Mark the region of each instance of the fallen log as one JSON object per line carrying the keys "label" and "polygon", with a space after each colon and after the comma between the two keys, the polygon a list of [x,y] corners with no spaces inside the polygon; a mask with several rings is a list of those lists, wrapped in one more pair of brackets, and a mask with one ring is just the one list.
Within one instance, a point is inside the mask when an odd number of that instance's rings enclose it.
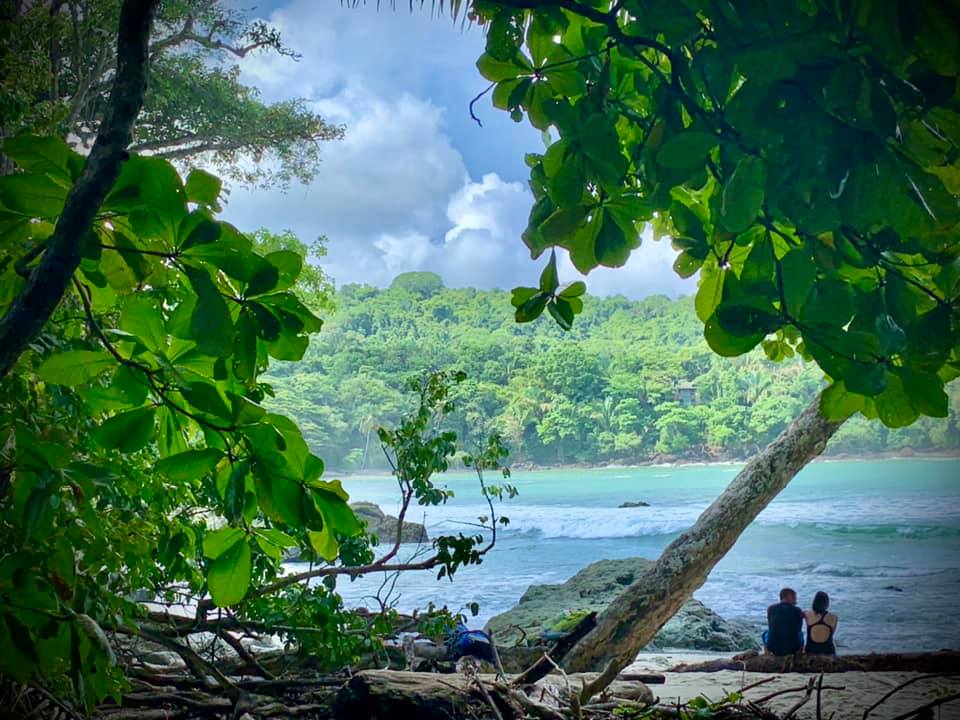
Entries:
{"label": "fallen log", "polygon": [[496,709],[496,713],[484,693],[472,679],[461,675],[441,675],[403,671],[367,670],[358,673],[339,691],[334,703],[334,717],[338,720],[352,720],[356,718],[375,720],[409,717],[421,720],[452,720],[466,718],[501,717],[505,720],[516,720],[525,716],[525,712],[504,686],[494,683],[492,678],[483,684]]}
{"label": "fallen log", "polygon": [[939,673],[953,671],[960,667],[960,651],[940,651],[925,653],[878,653],[834,656],[801,654],[793,656],[755,655],[742,655],[727,659],[721,659],[689,664],[681,664],[670,668],[668,672],[716,672],[726,670],[767,673],[830,673],[856,671],[875,672],[908,672]]}

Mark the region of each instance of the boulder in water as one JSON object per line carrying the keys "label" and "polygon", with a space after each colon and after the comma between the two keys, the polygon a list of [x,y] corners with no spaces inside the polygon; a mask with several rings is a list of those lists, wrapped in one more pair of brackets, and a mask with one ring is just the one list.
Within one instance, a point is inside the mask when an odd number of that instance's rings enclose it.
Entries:
{"label": "boulder in water", "polygon": [[620,509],[627,508],[646,507],[650,507],[650,503],[643,501],[625,501],[618,506]]}
{"label": "boulder in water", "polygon": [[[641,557],[594,562],[562,584],[531,585],[514,608],[490,619],[486,628],[494,632],[498,645],[509,645],[521,640],[525,632],[527,642],[539,642],[545,631],[550,636],[570,624],[571,620],[588,611],[602,611],[653,562]],[[669,648],[731,652],[756,648],[759,644],[759,630],[748,622],[724,619],[698,601],[691,598],[659,632],[647,649]]]}
{"label": "boulder in water", "polygon": [[[366,522],[368,531],[377,535],[382,545],[391,545],[396,541],[398,518],[384,513],[378,505],[370,502],[357,502],[349,504],[359,519]],[[421,543],[429,540],[425,525],[404,520],[400,529],[401,543]]]}

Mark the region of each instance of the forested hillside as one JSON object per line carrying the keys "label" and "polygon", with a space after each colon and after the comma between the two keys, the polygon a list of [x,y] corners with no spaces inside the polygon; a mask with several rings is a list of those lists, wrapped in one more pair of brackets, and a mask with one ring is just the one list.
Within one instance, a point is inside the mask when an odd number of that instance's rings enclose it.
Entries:
{"label": "forested hillside", "polygon": [[[710,459],[745,457],[766,445],[807,405],[823,385],[821,370],[796,358],[772,363],[760,350],[736,359],[717,357],[707,346],[690,298],[651,297],[641,301],[589,298],[573,329],[566,333],[549,320],[521,325],[514,321],[507,292],[447,288],[431,272],[401,274],[388,289],[347,284],[335,294],[335,309],[301,362],[273,366],[274,409],[295,416],[311,446],[334,469],[358,471],[380,468],[384,463],[375,432],[379,423],[392,423],[412,400],[404,384],[412,376],[441,368],[463,369],[469,377],[461,388],[454,428],[466,439],[491,426],[502,432],[516,462],[541,464],[639,462],[657,458]],[[846,424],[831,442],[828,453],[865,453],[909,449],[918,451],[960,449],[960,395],[955,384],[950,390],[952,413],[946,420],[925,418],[908,428],[895,431],[857,417]]]}

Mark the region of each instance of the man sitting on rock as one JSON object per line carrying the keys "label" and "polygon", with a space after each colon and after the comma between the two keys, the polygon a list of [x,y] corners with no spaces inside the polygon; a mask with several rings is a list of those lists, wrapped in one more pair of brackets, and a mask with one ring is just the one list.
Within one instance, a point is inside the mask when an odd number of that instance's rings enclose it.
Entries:
{"label": "man sitting on rock", "polygon": [[763,633],[763,640],[765,649],[774,655],[783,656],[793,655],[802,651],[803,647],[802,625],[804,616],[802,611],[797,606],[797,594],[792,588],[783,588],[779,593],[780,602],[768,607],[767,613],[769,629]]}

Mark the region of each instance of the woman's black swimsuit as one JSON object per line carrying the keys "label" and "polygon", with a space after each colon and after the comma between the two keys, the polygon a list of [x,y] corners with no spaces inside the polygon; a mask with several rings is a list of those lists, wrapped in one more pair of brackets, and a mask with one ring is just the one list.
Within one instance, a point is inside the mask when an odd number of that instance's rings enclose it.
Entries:
{"label": "woman's black swimsuit", "polygon": [[[807,639],[805,651],[809,654],[815,654],[836,655],[836,649],[833,641],[834,627],[824,621],[826,614],[822,614],[817,622],[807,625]],[[822,642],[815,642],[812,638],[811,633],[811,629],[819,625],[823,625],[829,629],[829,635],[826,641]]]}

